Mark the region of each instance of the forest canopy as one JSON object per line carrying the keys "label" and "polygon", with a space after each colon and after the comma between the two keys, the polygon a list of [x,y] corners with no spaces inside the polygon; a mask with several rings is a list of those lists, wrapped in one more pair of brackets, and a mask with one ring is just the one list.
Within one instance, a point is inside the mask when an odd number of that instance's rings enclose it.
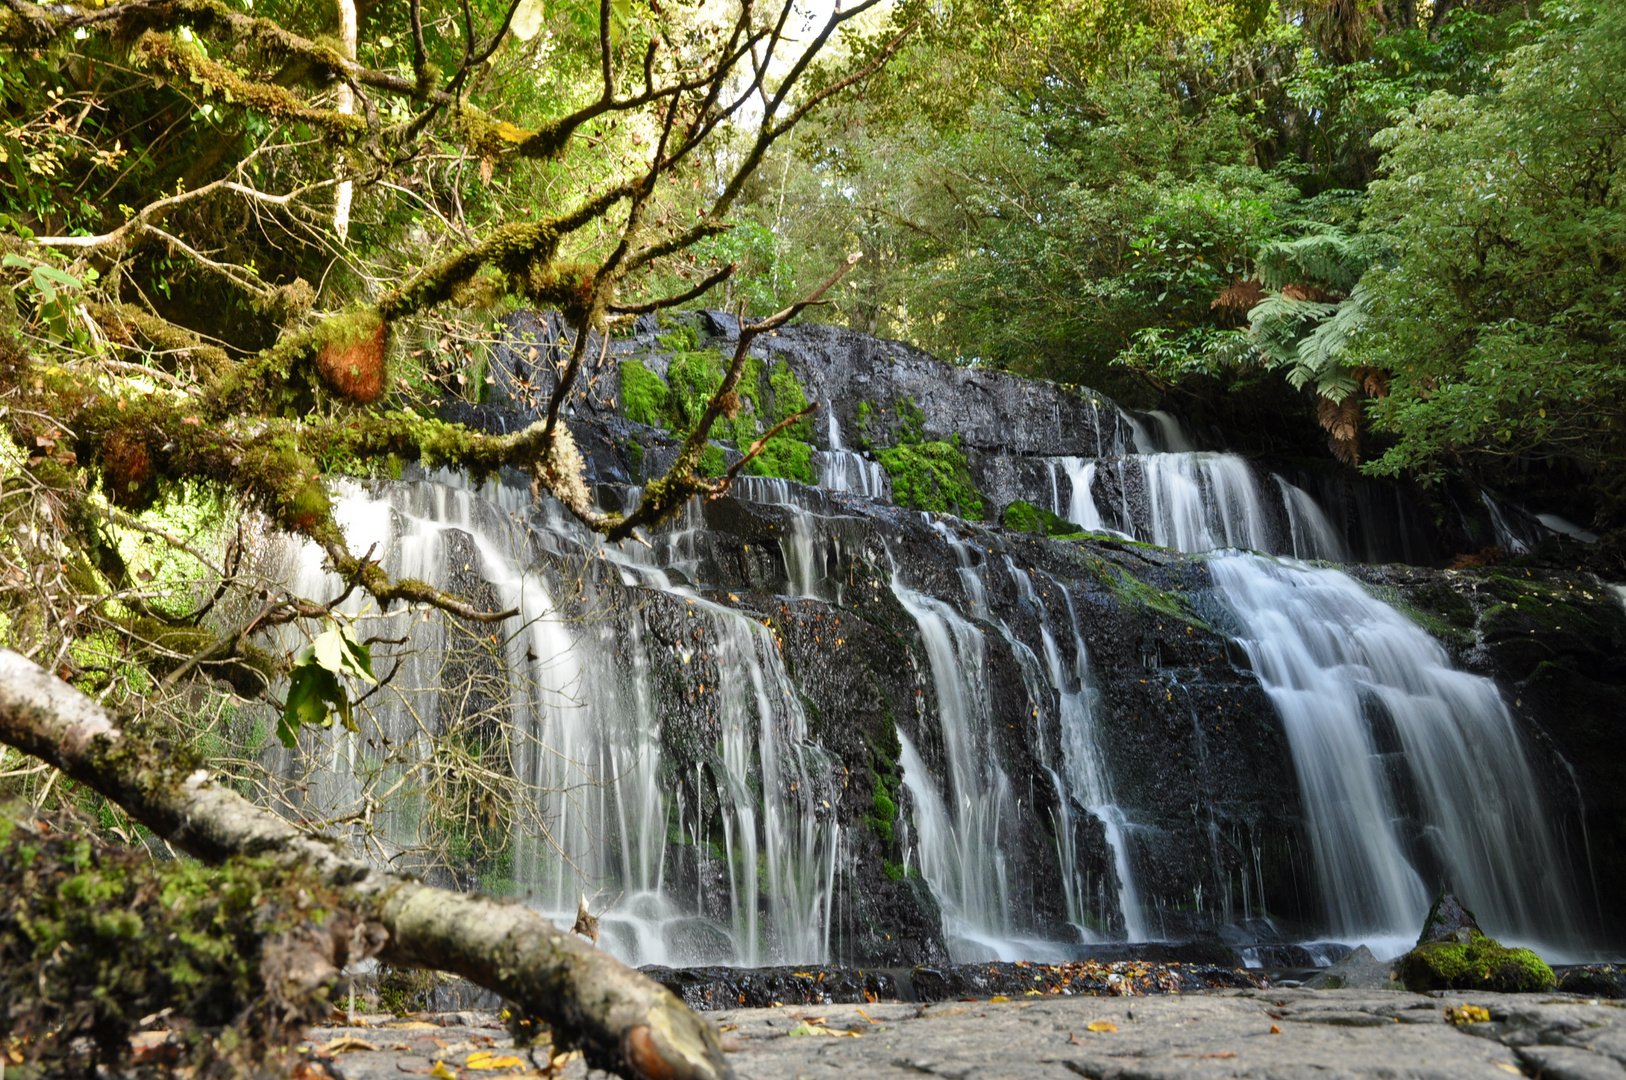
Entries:
{"label": "forest canopy", "polygon": [[1622,4],[1584,2],[1108,4],[1059,1],[1034,5],[958,4],[902,51],[887,80],[847,107],[824,114],[758,180],[755,219],[777,239],[767,260],[776,280],[793,281],[842,242],[859,245],[870,257],[841,287],[837,318],[857,328],[905,338],[951,358],[1092,386],[1138,407],[1168,407],[1241,449],[1312,456],[1330,451],[1347,464],[1410,481],[1475,483],[1540,498],[1606,533],[1626,522],[1613,468],[1621,459],[1621,158]]}

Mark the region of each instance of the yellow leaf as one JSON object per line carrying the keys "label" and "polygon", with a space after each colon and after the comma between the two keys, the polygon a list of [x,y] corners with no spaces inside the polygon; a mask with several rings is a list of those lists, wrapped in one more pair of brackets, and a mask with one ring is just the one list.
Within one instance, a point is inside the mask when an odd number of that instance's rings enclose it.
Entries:
{"label": "yellow leaf", "polygon": [[1118,1032],[1117,1026],[1112,1022],[1103,1020],[1094,1021],[1087,1025],[1087,1029],[1092,1032]]}
{"label": "yellow leaf", "polygon": [[1487,1022],[1491,1019],[1488,1011],[1482,1007],[1474,1005],[1463,1005],[1455,1008],[1446,1008],[1445,1013],[1447,1018],[1452,1024],[1462,1025]]}
{"label": "yellow leaf", "polygon": [[989,999],[991,1003],[1000,1003],[1009,1002],[1010,1000],[1009,996],[997,995]]}
{"label": "yellow leaf", "polygon": [[457,1074],[453,1071],[442,1061],[436,1061],[433,1067],[430,1071],[430,1075],[437,1078],[437,1080],[458,1080]]}
{"label": "yellow leaf", "polygon": [[481,1051],[470,1055],[464,1064],[466,1068],[474,1070],[483,1070],[517,1068],[525,1066],[523,1060],[519,1057],[511,1055],[495,1056],[490,1051]]}
{"label": "yellow leaf", "polygon": [[324,1054],[333,1055],[357,1051],[376,1051],[380,1048],[372,1043],[359,1038],[348,1036],[342,1036],[334,1039],[325,1044],[321,1049]]}

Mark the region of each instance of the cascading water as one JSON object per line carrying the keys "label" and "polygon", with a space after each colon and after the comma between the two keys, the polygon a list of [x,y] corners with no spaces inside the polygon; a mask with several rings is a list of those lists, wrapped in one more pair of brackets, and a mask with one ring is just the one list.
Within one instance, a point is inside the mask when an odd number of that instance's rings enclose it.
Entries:
{"label": "cascading water", "polygon": [[884,500],[888,497],[886,476],[880,464],[844,446],[838,420],[833,409],[827,411],[827,437],[830,450],[814,452],[820,473],[820,486],[836,491],[849,492],[867,499]]}
{"label": "cascading water", "polygon": [[1175,417],[1155,411],[1144,421],[1122,412],[1118,429],[1131,431],[1130,446],[1115,445],[1113,455],[1091,459],[1072,456],[1047,458],[1049,509],[1089,531],[1107,533],[1192,553],[1228,548],[1249,549],[1323,560],[1345,561],[1349,548],[1314,497],[1279,475],[1268,474],[1276,489],[1276,499],[1269,498],[1255,467],[1237,454],[1196,450]]}
{"label": "cascading water", "polygon": [[1209,560],[1213,580],[1241,627],[1238,637],[1285,724],[1304,804],[1330,930],[1393,954],[1409,946],[1437,888],[1449,888],[1469,898],[1486,931],[1511,940],[1571,947],[1577,930],[1566,864],[1558,853],[1541,798],[1508,709],[1492,681],[1453,669],[1444,650],[1433,638],[1343,573],[1250,555],[1229,555]]}
{"label": "cascading water", "polygon": [[[1459,888],[1493,933],[1562,945],[1572,923],[1565,875],[1509,714],[1488,681],[1452,670],[1440,646],[1342,574],[1245,554],[1212,557],[1213,579],[1286,729],[1302,796],[1261,826],[1190,804],[1214,838],[1184,865],[1147,746],[1180,727],[1153,728],[1167,686],[1172,702],[1187,693],[1198,738],[1221,739],[1192,687],[1212,670],[1163,668],[1155,644],[1117,653],[1097,618],[1133,625],[1132,602],[1094,570],[1123,545],[1082,546],[1076,575],[1053,547],[1021,570],[1021,537],[968,542],[943,520],[859,503],[888,498],[887,478],[876,461],[845,447],[832,409],[818,490],[774,478],[742,477],[732,493],[751,516],[749,542],[718,521],[747,520],[734,505],[704,516],[697,503],[638,545],[609,546],[514,488],[468,489],[449,477],[347,493],[338,507],[354,550],[376,543],[387,570],[521,609],[492,661],[500,691],[485,707],[510,724],[513,772],[537,793],[536,822],[511,850],[516,891],[566,925],[586,892],[611,950],[635,963],[813,963],[830,958],[838,878],[850,911],[864,859],[897,858],[923,875],[937,898],[955,960],[1076,956],[1063,917],[1084,943],[1122,935],[1133,941],[1229,919],[1237,891],[1243,923],[1265,908],[1271,842],[1308,837],[1327,921],[1302,928],[1394,947],[1413,936],[1433,889]],[[1237,547],[1334,562],[1400,546],[1369,531],[1370,518],[1395,519],[1394,491],[1343,488],[1320,472],[1269,473],[1235,455],[1201,450],[1168,414],[1129,415],[1092,400],[1095,456],[1028,458],[1003,473],[1082,527],[1194,552]],[[890,853],[867,831],[868,789],[844,795],[846,769],[809,735],[810,714],[835,748],[837,724],[864,731],[811,691],[819,672],[845,664],[832,628],[849,614],[927,663],[936,709],[899,741],[910,812]],[[381,730],[399,744],[431,738],[463,707],[441,683],[451,636],[445,620],[404,612],[367,625],[377,637],[412,637],[399,674],[375,702]],[[354,735],[318,736],[328,766],[308,794],[312,815],[355,794],[367,749]],[[301,596],[333,595],[339,586],[310,547],[286,579]],[[958,571],[953,603],[906,586],[921,559]],[[904,705],[917,688],[911,666],[897,692],[880,667],[852,669]],[[786,625],[817,626],[826,634],[807,664]],[[404,809],[382,827],[407,850],[414,825]],[[1191,564],[1173,560],[1169,578],[1140,580],[1164,590],[1190,580]],[[1213,656],[1227,693],[1243,680]],[[920,633],[895,635],[898,605]],[[883,551],[911,564],[892,567],[887,598]],[[1270,904],[1287,891],[1275,869]],[[1237,777],[1217,766],[1199,782]],[[697,749],[673,734],[693,725]]]}
{"label": "cascading water", "polygon": [[[1111,853],[1117,882],[1116,899],[1128,941],[1146,941],[1147,931],[1133,871],[1129,843],[1130,826],[1123,810],[1115,800],[1096,726],[1093,688],[1090,684],[1087,652],[1073,597],[1064,583],[1047,577],[1047,585],[1059,593],[1066,607],[1073,654],[1071,663],[1065,661],[1051,621],[1049,610],[1028,576],[1007,558],[1008,569],[1023,596],[1037,611],[1048,680],[1058,699],[1065,783],[1056,777],[1061,804],[1065,809],[1074,800],[1101,823]],[[1061,843],[1061,855],[1070,920],[1087,936],[1087,891],[1077,877],[1076,858],[1068,842]],[[1058,822],[1058,836],[1071,838],[1071,828]]]}
{"label": "cascading water", "polygon": [[[657,555],[687,556],[693,521],[680,521],[655,552],[602,545],[557,513],[542,521],[530,514],[529,495],[495,484],[473,493],[447,474],[434,481],[389,485],[383,498],[346,492],[337,513],[357,551],[376,543],[386,570],[446,587],[454,549],[471,553],[463,570],[480,575],[499,606],[519,608],[518,631],[510,633],[501,650],[514,774],[536,794],[538,833],[515,840],[512,872],[518,892],[551,918],[568,926],[581,894],[597,899],[604,946],[633,963],[812,963],[826,959],[841,834],[827,808],[839,766],[808,736],[806,716],[767,626],[671,584]],[[708,664],[715,684],[698,686],[716,748],[692,783],[673,791],[662,762],[662,722],[673,705],[651,674],[657,662],[653,619],[663,613],[687,623],[677,660]],[[398,685],[422,688],[410,702],[397,694],[374,707],[381,732],[396,742],[434,737],[441,671],[431,669],[446,646],[440,624],[409,612],[389,617],[378,636],[412,636]],[[695,817],[701,797],[713,800],[720,819],[727,898],[679,891],[666,878],[673,830],[697,851],[709,841]],[[331,766],[309,798],[337,805],[354,789],[355,735],[331,733]],[[296,552],[291,584],[305,596],[337,593],[338,579],[321,571],[320,552],[308,545]],[[568,612],[557,598],[573,590],[580,595]],[[721,909],[727,922],[706,916]]]}
{"label": "cascading water", "polygon": [[942,740],[943,775],[934,776],[905,732],[899,730],[903,778],[914,805],[915,854],[920,870],[940,902],[951,955],[957,960],[1016,959],[1030,956],[1034,950],[1018,940],[1012,920],[1003,831],[1015,817],[1013,787],[992,745],[993,713],[986,682],[986,648],[982,632],[942,601],[905,587],[894,574],[891,591],[918,626],[931,671],[938,707],[938,727]]}

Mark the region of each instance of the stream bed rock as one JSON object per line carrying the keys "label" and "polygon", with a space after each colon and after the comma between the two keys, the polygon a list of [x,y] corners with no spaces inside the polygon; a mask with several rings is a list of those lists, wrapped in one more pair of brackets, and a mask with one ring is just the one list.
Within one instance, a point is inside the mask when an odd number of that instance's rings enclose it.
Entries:
{"label": "stream bed rock", "polygon": [[[1422,995],[1401,991],[1252,988],[1154,996],[1050,996],[1005,1002],[886,1003],[741,1009],[706,1014],[717,1024],[739,1080],[796,1080],[829,1077],[1048,1080],[1220,1080],[1231,1077],[1402,1080],[1505,1080],[1509,1075],[1568,1080],[1626,1080],[1626,1008],[1594,999],[1481,993]],[[415,1076],[489,1077],[505,1075],[502,1069],[470,1070],[467,1063],[521,1057],[508,1076],[531,1068],[528,1054],[514,1051],[496,1013],[454,1013],[311,1030],[309,1044],[333,1076],[349,1080],[395,1080]],[[1479,1007],[1489,1019],[1468,1025],[1450,1022],[1465,1004]],[[591,1075],[578,1058],[558,1062],[566,1078]]]}

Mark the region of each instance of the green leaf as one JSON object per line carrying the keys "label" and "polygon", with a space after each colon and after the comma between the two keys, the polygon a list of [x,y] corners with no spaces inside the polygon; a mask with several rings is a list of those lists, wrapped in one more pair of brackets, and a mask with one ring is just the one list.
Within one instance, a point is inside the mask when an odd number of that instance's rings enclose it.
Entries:
{"label": "green leaf", "polygon": [[304,725],[326,727],[332,724],[326,703],[332,701],[343,702],[347,711],[348,703],[333,674],[314,663],[296,664],[293,671],[282,717],[278,725],[277,736],[286,748],[295,748],[299,726]]}
{"label": "green leaf", "polygon": [[372,669],[369,648],[357,640],[352,630],[346,628],[344,636],[346,667],[356,677],[370,684],[377,682]]}

